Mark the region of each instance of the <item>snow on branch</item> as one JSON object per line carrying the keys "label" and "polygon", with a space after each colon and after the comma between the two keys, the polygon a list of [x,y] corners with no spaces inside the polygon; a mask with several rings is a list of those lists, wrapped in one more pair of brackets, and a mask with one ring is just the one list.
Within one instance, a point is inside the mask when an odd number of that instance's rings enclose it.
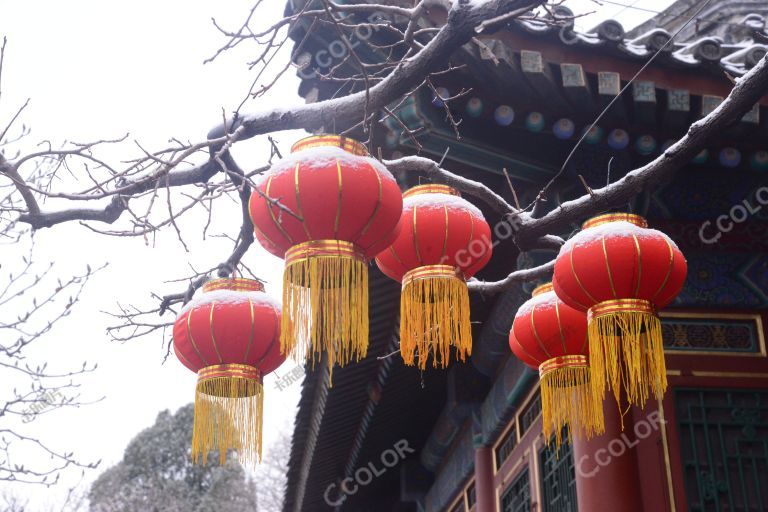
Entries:
{"label": "snow on branch", "polygon": [[383,161],[384,165],[392,172],[420,172],[436,181],[451,186],[483,201],[497,213],[504,215],[516,212],[515,208],[508,204],[502,197],[480,182],[471,180],[450,172],[439,167],[438,163],[428,158],[416,156],[407,156],[395,160]]}
{"label": "snow on branch", "polygon": [[489,295],[499,293],[525,282],[537,279],[545,279],[552,275],[554,268],[554,260],[545,264],[534,268],[517,270],[511,273],[503,280],[492,282],[483,281],[473,278],[468,281],[467,285],[470,291]]}
{"label": "snow on branch", "polygon": [[[229,148],[245,139],[289,129],[316,131],[337,127],[339,132],[360,128],[369,134],[382,110],[397,119],[389,108],[430,83],[430,77],[457,69],[449,60],[456,51],[482,33],[490,32],[541,5],[547,0],[458,0],[450,3],[447,20],[442,26],[424,27],[418,22],[438,0],[420,0],[409,8],[363,2],[345,5],[336,0],[322,0],[322,9],[309,9],[310,2],[262,31],[249,26],[262,0],[256,0],[253,11],[239,28],[230,32],[216,25],[228,39],[217,55],[249,40],[262,47],[252,66],[260,66],[248,97],[257,97],[276,82],[255,90],[256,82],[301,20],[309,26],[294,50],[291,63],[309,34],[319,25],[334,31],[349,50],[346,59],[318,79],[351,85],[337,97],[312,103],[277,107],[241,115],[239,108],[209,131],[207,140],[196,143],[176,141],[170,147],[153,152],[140,147],[142,155],[121,170],[99,159],[93,151],[101,145],[117,142],[105,140],[58,149],[51,148],[18,157],[0,157],[0,192],[16,190],[3,199],[4,215],[13,212],[15,221],[37,229],[74,221],[112,224],[127,217],[130,227],[105,232],[87,223],[88,228],[110,236],[143,236],[173,225],[181,243],[186,246],[176,221],[185,212],[225,195],[238,198],[243,210],[242,221],[232,252],[209,270],[184,279],[185,290],[159,297],[161,306],[150,311],[127,309],[118,315],[125,325],[141,326],[140,332],[153,332],[156,324],[143,325],[144,314],[159,314],[186,300],[210,274],[230,275],[241,265],[242,256],[253,243],[252,225],[247,214],[247,198],[254,188],[250,177],[269,168],[269,164],[247,174],[233,161]],[[738,80],[726,100],[715,111],[692,125],[685,136],[653,161],[605,187],[565,203],[541,217],[513,206],[484,184],[461,177],[431,159],[412,155],[384,162],[391,172],[418,172],[479,199],[514,226],[514,234],[507,243],[514,243],[522,250],[559,247],[564,241],[556,235],[573,223],[625,203],[639,192],[650,190],[688,163],[702,147],[743,115],[768,92],[768,57]],[[360,26],[385,30],[388,37],[398,41],[370,45],[388,55],[382,62],[367,62],[353,51],[346,36]],[[497,293],[527,280],[541,277],[551,270],[549,263],[537,268],[512,271],[506,279],[493,283],[471,281],[470,289],[484,293]],[[87,188],[72,193],[53,189],[59,169],[65,169],[87,183]],[[406,19],[398,28],[356,15],[380,12]],[[190,201],[172,208],[170,190],[179,187],[197,188],[196,194],[182,194]],[[56,211],[45,211],[39,206],[49,197],[67,205]],[[168,205],[162,219],[149,218],[155,202]],[[146,199],[147,211],[138,211],[139,198]],[[342,69],[354,68],[352,74],[343,76]],[[82,206],[97,200],[98,206]],[[72,167],[76,161],[82,165],[76,170]],[[416,140],[418,134],[405,131]]]}
{"label": "snow on branch", "polygon": [[330,126],[355,125],[367,105],[373,111],[395,102],[418,86],[430,73],[440,70],[455,51],[474,37],[476,28],[484,20],[516,10],[524,12],[542,4],[547,0],[494,0],[485,2],[464,2],[454,3],[448,17],[448,21],[418,53],[401,60],[387,77],[370,88],[350,95],[309,104],[290,107],[280,107],[270,110],[239,116],[213,128],[209,133],[209,138],[216,138],[227,132],[244,126],[243,139],[280,130],[298,129],[315,130]]}

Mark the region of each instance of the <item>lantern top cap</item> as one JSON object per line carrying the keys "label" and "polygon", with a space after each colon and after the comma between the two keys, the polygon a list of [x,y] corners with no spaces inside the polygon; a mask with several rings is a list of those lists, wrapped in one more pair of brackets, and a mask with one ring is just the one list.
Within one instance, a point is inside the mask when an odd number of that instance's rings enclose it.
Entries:
{"label": "lantern top cap", "polygon": [[550,282],[539,285],[532,292],[532,297],[534,297],[544,293],[553,291],[553,284]]}
{"label": "lantern top cap", "polygon": [[263,284],[257,280],[242,278],[218,278],[210,280],[203,284],[203,292],[209,292],[217,290],[225,290],[245,292],[253,291],[262,292],[264,291]]}
{"label": "lantern top cap", "polygon": [[609,223],[621,221],[628,222],[636,226],[643,228],[648,228],[648,223],[644,218],[636,214],[622,213],[609,213],[593,217],[582,224],[582,229],[586,229],[595,227]]}
{"label": "lantern top cap", "polygon": [[351,154],[359,156],[369,156],[369,153],[365,145],[353,139],[339,135],[314,135],[301,139],[294,143],[291,148],[291,152],[296,153],[303,150],[319,147],[337,147]]}
{"label": "lantern top cap", "polygon": [[423,194],[446,194],[461,197],[460,192],[454,188],[447,185],[430,183],[416,186],[407,190],[403,193],[403,197],[405,198]]}

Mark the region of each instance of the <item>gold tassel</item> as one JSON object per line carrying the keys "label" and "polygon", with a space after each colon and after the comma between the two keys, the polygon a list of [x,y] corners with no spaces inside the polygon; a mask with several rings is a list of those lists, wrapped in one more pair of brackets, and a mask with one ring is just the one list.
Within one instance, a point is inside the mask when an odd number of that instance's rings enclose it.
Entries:
{"label": "gold tassel", "polygon": [[606,388],[612,391],[618,404],[623,390],[629,403],[643,407],[650,395],[660,400],[667,388],[667,381],[663,342],[660,322],[651,303],[647,301],[635,299],[623,299],[601,303],[589,309],[589,323],[588,330],[590,353],[590,364],[594,374],[593,385],[594,392],[601,399],[605,396]]}
{"label": "gold tassel", "polygon": [[313,367],[325,351],[328,355],[328,368],[331,375],[334,364],[344,366],[352,360],[357,361],[367,355],[369,330],[368,319],[368,270],[364,258],[351,243],[334,240],[320,240],[293,246],[286,255],[283,294],[283,311],[281,323],[281,350],[283,354],[290,355],[298,362],[311,361]]}
{"label": "gold tassel", "polygon": [[229,364],[203,368],[200,372],[196,390],[192,446],[192,461],[197,464],[207,464],[208,455],[213,449],[218,451],[220,465],[225,464],[228,450],[237,450],[240,463],[252,467],[261,460],[262,446],[263,388],[259,371],[251,366]]}
{"label": "gold tassel", "polygon": [[544,439],[549,443],[554,436],[556,448],[562,444],[562,432],[564,427],[568,427],[568,441],[572,442],[574,431],[578,437],[584,436],[588,439],[604,432],[604,419],[602,403],[593,392],[590,382],[590,368],[584,355],[567,355],[545,361],[540,367],[540,394],[542,406],[542,428]]}
{"label": "gold tassel", "polygon": [[401,297],[400,351],[405,364],[410,365],[416,364],[421,370],[425,369],[428,358],[432,353],[434,366],[443,368],[448,366],[451,346],[455,346],[457,359],[463,362],[472,349],[472,340],[468,289],[464,280],[458,277],[453,267],[445,265],[433,265],[415,268],[404,276]]}

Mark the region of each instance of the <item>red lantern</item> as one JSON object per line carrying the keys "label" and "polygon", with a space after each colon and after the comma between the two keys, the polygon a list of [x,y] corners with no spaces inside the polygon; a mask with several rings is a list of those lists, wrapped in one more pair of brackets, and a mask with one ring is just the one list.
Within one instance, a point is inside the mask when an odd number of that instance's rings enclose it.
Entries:
{"label": "red lantern", "polygon": [[602,402],[593,392],[590,382],[590,369],[588,363],[587,317],[585,313],[568,306],[555,295],[551,282],[535,288],[531,298],[518,309],[509,336],[509,344],[513,353],[527,365],[539,371],[544,437],[548,442],[554,434],[558,447],[562,441],[562,429],[567,426],[569,435],[583,433],[589,438],[604,431]]}
{"label": "red lantern", "polygon": [[279,367],[284,360],[279,347],[280,323],[280,306],[264,293],[262,283],[247,279],[215,279],[204,284],[201,295],[188,303],[180,312],[173,328],[174,350],[179,360],[188,368],[198,374],[195,405],[192,451],[192,460],[206,464],[209,451],[218,448],[220,463],[224,464],[228,449],[237,449],[240,461],[251,465],[261,457],[263,397],[262,377]]}
{"label": "red lantern", "polygon": [[412,365],[418,352],[418,366],[424,370],[429,355],[433,353],[433,365],[445,367],[448,363],[451,344],[456,348],[457,357],[463,361],[470,352],[472,344],[468,294],[466,281],[487,263],[492,253],[490,228],[479,209],[460,197],[459,192],[445,185],[428,184],[415,187],[405,192],[400,233],[391,246],[376,256],[377,265],[386,275],[402,283],[401,304],[400,348],[404,363]]}
{"label": "red lantern", "polygon": [[593,386],[600,397],[604,396],[606,382],[618,401],[623,387],[629,403],[644,406],[650,391],[660,399],[667,387],[662,335],[657,311],[670,303],[680,291],[686,278],[687,267],[685,258],[671,239],[661,232],[647,228],[646,221],[641,216],[617,213],[598,216],[586,222],[582,230],[563,246],[556,260],[554,274],[554,289],[558,296],[568,305],[588,312],[590,351],[590,364],[594,375]]}
{"label": "red lantern", "polygon": [[281,348],[286,355],[296,349],[294,355],[299,359],[319,360],[324,350],[328,355],[329,370],[336,361],[341,365],[366,355],[368,344],[368,284],[367,261],[394,239],[402,208],[402,197],[395,179],[380,162],[369,157],[364,145],[345,137],[328,135],[309,137],[294,144],[291,156],[279,162],[264,176],[251,197],[249,207],[257,238],[266,249],[285,260]]}

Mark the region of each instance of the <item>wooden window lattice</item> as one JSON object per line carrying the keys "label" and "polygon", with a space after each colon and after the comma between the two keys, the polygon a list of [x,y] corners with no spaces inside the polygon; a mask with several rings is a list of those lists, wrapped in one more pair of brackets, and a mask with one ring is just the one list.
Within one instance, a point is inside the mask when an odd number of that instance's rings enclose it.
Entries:
{"label": "wooden window lattice", "polygon": [[675,393],[677,415],[681,444],[681,453],[689,512],[755,512],[768,510],[768,390],[753,390],[678,389]]}
{"label": "wooden window lattice", "polygon": [[[543,448],[539,453],[541,472],[542,508],[543,512],[578,512],[575,473],[571,443],[564,442],[558,451],[553,443]],[[564,440],[568,435],[564,433]]]}
{"label": "wooden window lattice", "polygon": [[501,512],[531,512],[531,500],[529,474],[527,469],[524,469],[507,488],[501,498]]}

